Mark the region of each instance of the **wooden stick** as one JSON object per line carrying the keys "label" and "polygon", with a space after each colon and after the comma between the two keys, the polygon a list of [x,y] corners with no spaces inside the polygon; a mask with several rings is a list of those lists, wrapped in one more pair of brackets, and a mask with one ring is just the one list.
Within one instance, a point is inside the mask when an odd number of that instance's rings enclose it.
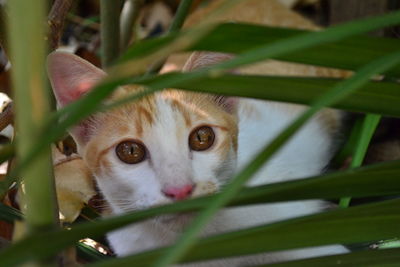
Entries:
{"label": "wooden stick", "polygon": [[0,131],[1,131],[6,128],[9,124],[13,123],[14,112],[13,103],[14,102],[9,102],[4,109],[0,114]]}
{"label": "wooden stick", "polygon": [[59,42],[61,38],[63,30],[64,22],[68,12],[70,9],[72,5],[73,0],[55,0],[48,17],[48,21],[50,29],[49,36],[50,43],[50,47],[53,51],[54,50],[59,47]]}

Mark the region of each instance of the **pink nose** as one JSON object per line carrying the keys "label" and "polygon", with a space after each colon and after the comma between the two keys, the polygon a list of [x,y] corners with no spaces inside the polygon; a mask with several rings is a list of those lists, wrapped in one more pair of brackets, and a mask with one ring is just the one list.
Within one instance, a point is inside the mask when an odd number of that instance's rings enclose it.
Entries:
{"label": "pink nose", "polygon": [[165,187],[162,191],[163,192],[165,196],[174,200],[182,200],[187,198],[192,194],[194,187],[194,185],[190,184],[179,187],[172,187],[174,186],[169,187]]}

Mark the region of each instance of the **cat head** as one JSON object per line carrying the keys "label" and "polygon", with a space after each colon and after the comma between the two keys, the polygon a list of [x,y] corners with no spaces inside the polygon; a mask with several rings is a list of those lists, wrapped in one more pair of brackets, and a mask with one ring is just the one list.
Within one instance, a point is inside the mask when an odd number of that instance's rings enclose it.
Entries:
{"label": "cat head", "polygon": [[[237,119],[235,113],[235,99],[211,95],[168,89],[112,110],[95,114],[81,122],[69,131],[78,145],[78,151],[93,173],[102,192],[114,212],[119,213],[130,210],[143,208],[216,192],[235,171],[237,147]],[[60,52],[53,52],[48,59],[48,70],[50,79],[59,107],[62,107],[80,98],[105,76],[105,72],[76,56]],[[197,53],[186,63],[185,70],[191,70],[200,66],[212,64],[214,60],[223,60],[227,58],[218,54],[214,57],[207,53]],[[127,85],[117,89],[106,101],[114,101],[143,90],[141,86]]]}

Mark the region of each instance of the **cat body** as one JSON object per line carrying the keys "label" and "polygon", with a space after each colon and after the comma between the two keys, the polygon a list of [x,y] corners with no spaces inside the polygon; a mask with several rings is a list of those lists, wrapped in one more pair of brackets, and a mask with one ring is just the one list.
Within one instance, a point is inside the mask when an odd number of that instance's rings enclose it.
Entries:
{"label": "cat body", "polygon": [[[168,89],[113,110],[93,115],[70,130],[78,146],[78,151],[94,175],[101,191],[110,207],[112,216],[184,199],[218,192],[240,168],[246,165],[260,149],[303,111],[305,107],[298,105],[250,99],[218,96]],[[247,185],[252,186],[306,177],[321,173],[332,157],[336,133],[340,125],[340,113],[327,109],[320,112],[303,127],[255,176]],[[262,205],[256,205],[225,209],[219,212],[204,229],[202,236],[210,235],[314,213],[326,208],[326,202],[316,200]],[[172,244],[192,219],[190,214],[160,216],[108,233],[108,238],[113,249],[120,256]],[[49,56],[48,66],[50,78],[59,106],[63,106],[77,99],[107,75],[103,71],[75,56],[58,51]],[[213,261],[204,264],[195,263],[190,266],[238,266],[346,252],[345,247],[334,245],[325,247],[306,249]],[[239,71],[244,73],[267,74],[286,74],[316,76],[344,76],[338,71],[296,64],[268,61]],[[196,52],[187,60],[184,70],[188,71],[229,59],[228,55],[205,52]],[[244,1],[253,5],[265,5],[284,13],[287,18],[306,28],[317,28],[309,22],[274,1],[253,1]],[[118,88],[107,101],[111,102],[143,90],[140,86],[129,85]],[[181,55],[169,60],[178,67],[187,55]],[[199,16],[195,13],[190,21]],[[278,21],[283,18],[274,18]]]}

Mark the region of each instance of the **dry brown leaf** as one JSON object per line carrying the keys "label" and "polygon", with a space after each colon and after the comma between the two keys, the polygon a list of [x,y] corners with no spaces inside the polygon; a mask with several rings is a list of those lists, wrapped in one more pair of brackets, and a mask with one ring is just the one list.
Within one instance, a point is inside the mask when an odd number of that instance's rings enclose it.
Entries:
{"label": "dry brown leaf", "polygon": [[72,157],[67,157],[54,148],[53,151],[53,158],[55,162],[54,171],[56,184],[56,188],[61,221],[71,223],[78,217],[83,207],[96,193],[93,182],[91,173],[82,159],[76,156]]}

